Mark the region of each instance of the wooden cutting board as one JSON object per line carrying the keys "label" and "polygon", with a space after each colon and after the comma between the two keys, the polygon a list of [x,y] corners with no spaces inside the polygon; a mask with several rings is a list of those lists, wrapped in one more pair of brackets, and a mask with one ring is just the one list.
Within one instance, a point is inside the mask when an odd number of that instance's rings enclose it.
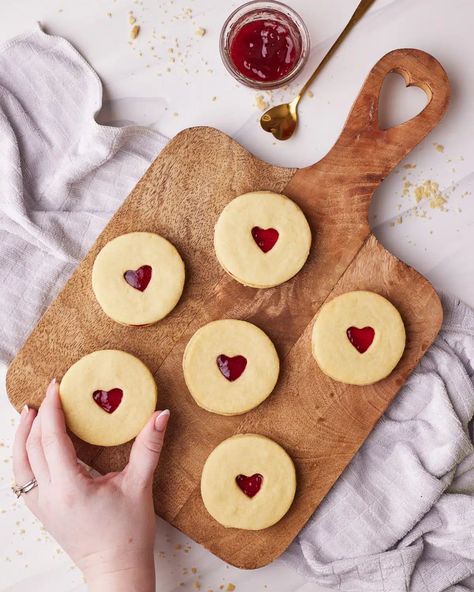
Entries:
{"label": "wooden cutting board", "polygon": [[[174,138],[147,171],[38,324],[11,365],[7,377],[8,394],[14,406],[39,405],[51,376],[61,377],[76,360],[95,350],[113,348],[125,350],[141,358],[155,375],[159,391],[159,408],[171,408],[171,422],[154,488],[156,513],[228,562],[241,568],[256,568],[271,562],[289,545],[352,458],[439,331],[443,312],[434,289],[422,276],[387,252],[371,233],[367,220],[371,196],[390,171],[432,130],[444,114],[449,100],[449,84],[444,70],[434,58],[418,50],[407,49],[390,52],[377,63],[366,80],[336,144],[318,164],[299,170],[274,167],[257,159],[224,134],[208,127],[187,129]],[[212,230],[223,207],[237,195],[258,189],[285,193],[300,205],[310,224],[314,238],[309,260],[298,275],[279,287],[261,290],[241,286],[222,270],[214,255]],[[259,532],[223,528],[207,514],[200,496],[200,477],[203,464],[215,445],[234,433],[256,432],[270,437],[285,447],[296,463],[298,482],[296,498],[288,514],[275,526]],[[185,385],[181,365],[184,348],[195,331],[209,321],[224,318],[247,319],[262,328],[275,343],[281,359],[281,375],[274,393],[259,407],[243,416],[225,417],[206,412],[195,404]],[[387,379],[365,388],[336,383],[321,372],[311,355],[310,336],[314,318],[322,303],[341,293],[359,289],[372,290],[388,298],[400,311],[407,328],[407,348],[398,366]],[[98,252],[112,237],[137,230],[160,233],[177,246],[186,263],[187,282],[180,304],[167,318],[154,326],[134,328],[118,325],[102,313],[91,290],[91,267]],[[418,116],[392,129],[378,129],[378,99],[383,80],[390,71],[402,73],[408,85],[416,84],[425,90],[430,102]],[[127,461],[130,445],[100,449],[73,438],[80,458],[102,472],[121,469]]]}

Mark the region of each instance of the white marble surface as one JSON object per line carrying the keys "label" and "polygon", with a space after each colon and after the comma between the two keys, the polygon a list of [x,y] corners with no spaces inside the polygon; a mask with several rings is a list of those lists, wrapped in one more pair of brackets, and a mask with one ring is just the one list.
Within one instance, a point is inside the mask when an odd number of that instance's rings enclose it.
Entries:
{"label": "white marble surface", "polygon": [[[255,105],[256,92],[237,85],[223,69],[218,52],[218,37],[222,21],[237,3],[206,0],[80,0],[17,0],[4,5],[0,22],[0,42],[30,28],[39,20],[48,32],[66,37],[85,55],[104,81],[104,107],[98,115],[99,122],[119,125],[132,122],[152,127],[170,136],[191,125],[211,125],[223,130],[262,159],[285,166],[304,166],[321,159],[331,146],[369,69],[385,52],[398,47],[416,47],[432,53],[446,67],[454,92],[449,112],[441,124],[404,162],[417,168],[399,168],[380,186],[371,208],[371,223],[378,237],[388,249],[428,277],[437,289],[452,292],[474,306],[473,226],[474,222],[474,83],[472,30],[474,4],[471,0],[378,0],[312,88],[315,97],[305,99],[301,106],[302,123],[295,137],[286,143],[276,143],[256,125],[260,114]],[[16,419],[3,394],[0,403],[0,590],[49,592],[85,589],[78,572],[9,492],[11,470],[9,449]],[[238,591],[317,591],[314,585],[306,584],[280,562],[254,572],[242,572],[229,567],[159,520],[157,532],[158,589],[162,592],[177,590],[217,590],[231,582]],[[287,0],[303,15],[314,45],[306,72],[316,64],[356,5],[355,0]],[[394,76],[387,86],[384,114],[389,123],[416,113],[425,104],[422,91],[407,92]],[[432,208],[428,197],[416,203],[413,188],[427,180],[437,182],[445,202],[442,208]],[[142,30],[135,42],[129,43],[128,11],[133,11]],[[273,100],[291,96],[297,84],[286,91],[273,93]],[[406,179],[414,183],[407,196],[402,193]],[[195,35],[198,26],[207,29],[203,38]]]}

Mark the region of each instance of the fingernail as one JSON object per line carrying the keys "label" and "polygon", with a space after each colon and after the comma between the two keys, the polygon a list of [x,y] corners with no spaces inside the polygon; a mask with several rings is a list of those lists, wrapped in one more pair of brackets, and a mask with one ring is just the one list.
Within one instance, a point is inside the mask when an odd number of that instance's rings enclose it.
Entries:
{"label": "fingernail", "polygon": [[53,378],[49,384],[46,393],[47,395],[53,392],[52,386],[53,387],[56,383],[56,378]]}
{"label": "fingernail", "polygon": [[170,415],[170,411],[168,409],[164,409],[166,410],[161,411],[159,415],[156,417],[155,422],[155,430],[159,432],[163,432],[165,429]]}
{"label": "fingernail", "polygon": [[21,417],[23,417],[27,415],[29,410],[29,408],[27,404],[25,404],[22,409],[21,413]]}

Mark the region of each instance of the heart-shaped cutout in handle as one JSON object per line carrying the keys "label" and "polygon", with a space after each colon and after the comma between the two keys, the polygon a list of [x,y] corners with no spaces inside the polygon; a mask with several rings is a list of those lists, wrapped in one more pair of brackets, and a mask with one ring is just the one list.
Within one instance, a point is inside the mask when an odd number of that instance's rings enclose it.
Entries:
{"label": "heart-shaped cutout in handle", "polygon": [[402,74],[392,70],[384,79],[380,92],[378,104],[378,121],[380,129],[388,129],[410,120],[420,113],[426,106],[428,102],[428,98],[424,90],[414,84],[408,85]]}
{"label": "heart-shaped cutout in handle", "polygon": [[224,354],[220,354],[216,359],[217,365],[221,373],[228,381],[232,382],[236,380],[241,376],[245,369],[247,364],[247,360],[244,356],[240,355],[229,357]]}
{"label": "heart-shaped cutout in handle", "polygon": [[369,326],[363,328],[359,328],[351,326],[347,329],[346,333],[348,338],[351,343],[359,353],[365,353],[371,345],[375,336],[375,332],[373,328]]}
{"label": "heart-shaped cutout in handle", "polygon": [[123,397],[123,393],[122,389],[118,388],[114,388],[108,391],[104,390],[95,390],[92,396],[96,404],[109,414],[114,412],[117,409],[121,402]]}
{"label": "heart-shaped cutout in handle", "polygon": [[279,232],[273,228],[263,229],[259,227],[254,227],[251,232],[254,240],[260,249],[265,253],[266,253],[272,249],[278,240],[279,236]]}
{"label": "heart-shaped cutout in handle", "polygon": [[252,498],[259,492],[263,482],[263,477],[260,473],[256,473],[251,476],[247,476],[242,474],[238,475],[235,480],[237,484],[244,494],[251,498]]}
{"label": "heart-shaped cutout in handle", "polygon": [[127,283],[134,288],[142,292],[147,288],[152,277],[152,267],[148,265],[144,265],[136,270],[129,270],[124,273],[124,278]]}

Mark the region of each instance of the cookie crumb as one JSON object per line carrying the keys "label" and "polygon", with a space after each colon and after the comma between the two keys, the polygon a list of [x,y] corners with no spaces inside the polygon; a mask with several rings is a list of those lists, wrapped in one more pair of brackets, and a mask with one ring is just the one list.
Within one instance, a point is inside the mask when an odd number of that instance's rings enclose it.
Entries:
{"label": "cookie crumb", "polygon": [[135,16],[132,15],[134,14],[130,14],[129,19],[128,21],[130,25],[134,25],[136,23],[136,19]]}
{"label": "cookie crumb", "polygon": [[442,209],[445,203],[446,203],[446,199],[441,195],[439,195],[432,199],[431,200],[429,204],[431,208],[436,209]]}
{"label": "cookie crumb", "polygon": [[226,592],[233,592],[236,588],[236,586],[234,584],[230,583],[228,583],[226,590]]}
{"label": "cookie crumb", "polygon": [[130,35],[131,39],[134,40],[136,39],[139,34],[140,30],[140,26],[138,25],[134,25],[131,30]]}
{"label": "cookie crumb", "polygon": [[416,203],[419,203],[422,199],[427,198],[430,208],[435,209],[443,209],[444,205],[447,201],[446,197],[441,191],[438,183],[428,179],[423,183],[415,188],[414,192]]}
{"label": "cookie crumb", "polygon": [[255,104],[259,110],[263,111],[267,109],[268,107],[268,102],[264,99],[263,95],[259,95],[261,94],[255,96]]}
{"label": "cookie crumb", "polygon": [[403,196],[407,196],[409,193],[410,188],[412,185],[412,184],[409,180],[405,181],[403,185],[402,194]]}
{"label": "cookie crumb", "polygon": [[202,27],[198,27],[195,32],[195,35],[199,37],[202,37],[206,35],[206,29]]}
{"label": "cookie crumb", "polygon": [[314,97],[314,93],[310,90],[308,90],[308,94],[307,92],[309,98],[313,98]]}
{"label": "cookie crumb", "polygon": [[433,145],[437,151],[443,153],[444,151],[444,145],[434,142],[433,141]]}

